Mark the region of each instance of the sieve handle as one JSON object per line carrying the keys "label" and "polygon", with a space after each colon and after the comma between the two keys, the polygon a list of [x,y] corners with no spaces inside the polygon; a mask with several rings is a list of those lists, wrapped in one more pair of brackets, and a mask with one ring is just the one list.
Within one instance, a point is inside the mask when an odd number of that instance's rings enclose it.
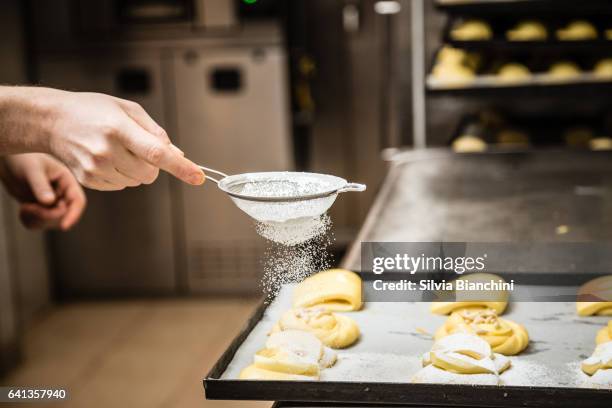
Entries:
{"label": "sieve handle", "polygon": [[339,193],[348,192],[352,191],[355,192],[361,192],[366,190],[366,186],[365,184],[355,183],[347,183],[346,185],[336,191]]}
{"label": "sieve handle", "polygon": [[[199,165],[198,166],[199,168],[203,170],[207,173],[212,173],[224,177],[222,178],[228,177],[228,175],[222,172],[209,168]],[[214,182],[218,185],[221,179],[217,179],[209,176],[206,173],[206,179],[208,179]]]}

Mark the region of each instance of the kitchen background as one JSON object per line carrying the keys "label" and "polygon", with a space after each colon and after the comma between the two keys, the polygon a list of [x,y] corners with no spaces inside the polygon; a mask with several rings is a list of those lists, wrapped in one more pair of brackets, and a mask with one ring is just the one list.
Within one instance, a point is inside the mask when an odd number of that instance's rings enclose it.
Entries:
{"label": "kitchen background", "polygon": [[[523,1],[540,5],[534,8],[462,8],[451,1],[415,0],[382,1],[364,0],[5,0],[0,15],[0,81],[5,84],[37,84],[78,91],[103,92],[139,102],[193,161],[231,173],[288,169],[330,173],[369,185],[366,193],[343,196],[331,209],[336,262],[353,241],[385,176],[385,160],[401,149],[448,146],[462,134],[474,134],[491,143],[488,125],[516,119],[519,131],[528,134],[536,116],[569,129],[590,127],[593,136],[609,136],[609,81],[544,86],[468,86],[462,89],[429,75],[442,43],[457,40],[449,37],[449,28],[467,15],[486,16],[494,23],[509,24],[503,19],[545,16],[558,25],[577,13],[568,2]],[[15,206],[3,191],[0,205],[0,372],[4,373],[2,384],[67,386],[74,396],[67,406],[245,406],[258,404],[205,402],[200,380],[249,315],[260,294],[261,257],[267,243],[255,233],[252,222],[211,185],[190,187],[162,174],[153,185],[114,193],[87,192],[88,208],[80,223],[71,232],[43,234],[24,230],[17,221]],[[478,42],[483,59],[542,61],[573,58],[584,67],[612,53],[605,40],[588,43],[547,43],[532,49],[514,47],[501,40]],[[581,2],[580,13],[587,17],[612,12],[603,1]],[[532,140],[533,145],[565,145],[567,137]]]}

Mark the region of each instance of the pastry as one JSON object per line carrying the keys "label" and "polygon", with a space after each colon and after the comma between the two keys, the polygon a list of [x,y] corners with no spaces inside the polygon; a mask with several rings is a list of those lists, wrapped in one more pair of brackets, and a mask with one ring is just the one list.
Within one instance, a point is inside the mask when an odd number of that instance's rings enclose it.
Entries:
{"label": "pastry", "polygon": [[441,48],[437,55],[436,60],[437,64],[459,65],[464,63],[466,59],[468,54],[464,50],[446,45]]}
{"label": "pastry", "polygon": [[[470,307],[490,308],[496,311],[498,315],[502,315],[507,306],[509,296],[507,291],[503,290],[501,291],[489,291],[484,293],[477,291],[469,291],[455,292],[455,301],[450,302],[446,301],[436,301],[431,303],[431,313],[445,315],[457,310]],[[473,282],[491,282],[489,281],[505,282],[504,279],[497,275],[486,273],[472,273],[461,277],[461,279]],[[441,296],[445,298],[449,296],[444,293]]]}
{"label": "pastry", "polygon": [[596,77],[605,78],[611,78],[612,76],[612,58],[606,58],[601,60],[595,65],[594,70],[593,72]]}
{"label": "pastry", "polygon": [[497,73],[497,77],[500,81],[505,82],[517,82],[524,81],[530,78],[531,74],[529,70],[525,65],[517,63],[507,63],[502,66]]}
{"label": "pastry", "polygon": [[606,29],[605,32],[605,36],[607,40],[612,40],[612,29]]}
{"label": "pastry", "polygon": [[529,148],[530,144],[528,136],[524,133],[516,130],[510,129],[504,129],[498,133],[496,138],[498,145],[503,147],[514,148]]}
{"label": "pastry", "polygon": [[470,333],[478,336],[487,342],[491,347],[493,352],[508,355],[516,355],[525,349],[529,342],[529,337],[525,328],[521,325],[509,320],[499,318],[495,310],[491,309],[473,308],[466,308],[454,312],[450,315],[445,323],[435,333],[435,340],[457,333]]}
{"label": "pastry", "polygon": [[455,152],[459,153],[478,152],[482,152],[486,150],[487,146],[486,142],[482,139],[478,137],[469,135],[463,135],[454,140],[452,144],[452,148]]}
{"label": "pastry", "polygon": [[[582,362],[581,367],[582,371],[591,377],[591,380],[595,380],[596,383],[603,383],[603,385],[612,386],[612,342],[607,342],[598,345],[591,356]],[[604,377],[608,379],[605,381],[598,381],[602,379]]]}
{"label": "pastry", "polygon": [[535,20],[526,20],[518,23],[514,28],[507,31],[506,34],[506,38],[511,41],[541,41],[546,40],[548,35],[546,27],[540,22]]}
{"label": "pastry", "polygon": [[494,353],[488,343],[477,336],[465,333],[457,333],[442,338],[436,341],[431,350],[423,355],[423,368],[412,378],[412,382],[419,383],[451,383],[487,384],[496,385],[500,384],[499,375],[510,367],[511,363],[509,359],[503,355]]}
{"label": "pastry", "polygon": [[432,70],[432,76],[438,80],[449,84],[462,85],[473,81],[476,75],[473,69],[465,65],[443,64],[436,64]]}
{"label": "pastry", "polygon": [[266,348],[257,352],[254,357],[254,363],[241,371],[240,379],[288,380],[303,379],[318,380],[321,369],[330,367],[336,362],[336,355],[311,333],[294,330],[289,330],[271,334],[266,343]]}
{"label": "pastry", "polygon": [[287,330],[300,330],[309,332],[313,334],[327,346],[333,348],[342,348],[350,346],[359,338],[360,334],[358,326],[351,318],[331,312],[319,307],[312,308],[292,309],[284,313],[274,328],[272,332]]}
{"label": "pastry", "polygon": [[356,273],[342,269],[333,269],[321,272],[307,278],[297,286],[294,292],[293,303],[293,308],[305,308],[314,306],[318,306],[330,311],[352,311],[359,310],[362,305],[362,285],[361,278]]}
{"label": "pastry", "polygon": [[582,301],[585,300],[607,300],[612,299],[612,275],[608,275],[591,280],[586,283],[579,288],[577,296],[579,301],[576,304],[577,311],[578,315],[583,316],[597,315],[612,316],[612,301]]}
{"label": "pastry", "polygon": [[476,19],[470,19],[460,23],[456,27],[451,30],[450,35],[451,39],[459,41],[468,41],[489,40],[492,36],[492,31],[490,25],[484,21]]}
{"label": "pastry", "polygon": [[574,20],[565,27],[557,30],[556,35],[559,40],[567,41],[586,40],[590,40],[597,39],[598,35],[596,28],[590,22],[583,20]]}
{"label": "pastry", "polygon": [[564,135],[564,139],[567,146],[577,148],[584,148],[589,146],[589,143],[593,136],[591,129],[584,127],[575,127],[567,130]]}
{"label": "pastry", "polygon": [[559,79],[566,79],[574,77],[579,76],[581,71],[579,67],[575,63],[568,61],[561,61],[556,63],[552,64],[548,71],[548,75],[552,78]]}
{"label": "pastry", "polygon": [[594,151],[605,151],[612,150],[612,138],[608,137],[599,137],[589,140],[589,148]]}
{"label": "pastry", "polygon": [[612,320],[610,320],[607,326],[599,330],[596,337],[596,344],[601,344],[612,341]]}

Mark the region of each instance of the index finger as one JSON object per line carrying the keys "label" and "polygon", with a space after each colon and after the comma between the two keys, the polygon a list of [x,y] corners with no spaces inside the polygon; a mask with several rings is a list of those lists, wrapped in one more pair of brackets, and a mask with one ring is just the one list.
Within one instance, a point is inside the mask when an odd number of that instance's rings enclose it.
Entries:
{"label": "index finger", "polygon": [[128,120],[124,125],[122,136],[122,140],[128,150],[137,156],[151,164],[171,174],[175,177],[187,183],[194,185],[199,185],[203,184],[205,177],[203,172],[197,165],[180,154],[178,150],[173,148],[171,143],[164,143],[141,127],[137,123],[132,120]]}

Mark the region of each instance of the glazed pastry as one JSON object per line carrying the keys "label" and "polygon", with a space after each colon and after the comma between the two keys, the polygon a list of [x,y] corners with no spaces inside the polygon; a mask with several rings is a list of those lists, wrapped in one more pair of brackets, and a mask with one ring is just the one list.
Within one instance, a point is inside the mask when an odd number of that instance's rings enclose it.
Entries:
{"label": "glazed pastry", "polygon": [[589,146],[589,143],[593,136],[591,129],[583,127],[576,127],[567,130],[564,135],[564,138],[567,146],[577,148],[584,148]]}
{"label": "glazed pastry", "polygon": [[435,340],[457,333],[470,333],[478,336],[487,342],[491,347],[493,352],[508,355],[516,355],[525,349],[529,342],[529,337],[525,328],[521,325],[509,320],[499,318],[495,310],[491,309],[471,308],[466,308],[452,313],[444,324],[435,333]]}
{"label": "glazed pastry", "polygon": [[549,69],[548,74],[551,78],[560,79],[566,79],[574,77],[580,75],[581,70],[575,63],[568,61],[561,61],[551,65]]}
{"label": "glazed pastry", "polygon": [[506,36],[508,40],[513,41],[541,41],[546,40],[548,35],[546,27],[540,22],[535,20],[527,20],[518,23],[514,28],[507,31]]}
{"label": "glazed pastry", "polygon": [[608,78],[612,77],[612,58],[607,58],[600,60],[595,66],[594,71],[593,71],[595,76],[603,78]]}
{"label": "glazed pastry", "polygon": [[475,19],[471,19],[460,23],[450,31],[450,36],[453,40],[464,41],[468,41],[489,40],[492,36],[492,31],[490,25],[484,21]]}
{"label": "glazed pastry", "polygon": [[312,307],[314,308],[292,309],[283,314],[280,320],[273,329],[273,332],[287,330],[300,330],[309,332],[313,334],[327,346],[333,348],[342,348],[350,346],[359,338],[360,334],[358,326],[351,318],[331,312],[319,307]]}
{"label": "glazed pastry", "polygon": [[482,152],[486,150],[487,146],[486,142],[482,139],[478,137],[469,135],[464,135],[459,137],[453,141],[452,146],[453,151],[459,153],[478,152]]}
{"label": "glazed pastry", "polygon": [[288,380],[303,379],[318,380],[321,369],[330,367],[336,362],[336,355],[332,350],[324,346],[320,340],[310,333],[296,330],[289,330],[271,334],[266,343],[266,348],[257,352],[254,357],[254,363],[241,371],[240,379]]}
{"label": "glazed pastry", "polygon": [[610,320],[607,326],[599,330],[596,337],[596,344],[601,344],[612,341],[612,320]]}
{"label": "glazed pastry", "polygon": [[508,129],[500,131],[497,135],[497,142],[500,146],[504,147],[515,148],[528,148],[530,144],[528,136],[524,133],[516,130]]}
{"label": "glazed pastry", "polygon": [[567,41],[586,40],[590,40],[597,39],[598,35],[596,28],[589,22],[584,20],[575,20],[570,23],[564,28],[558,29],[556,33],[559,40]]}
{"label": "glazed pastry", "polygon": [[294,291],[293,304],[293,308],[305,308],[314,306],[318,306],[330,311],[352,311],[359,310],[362,305],[362,285],[361,278],[356,273],[342,269],[330,269],[332,270],[323,271],[309,277],[299,284]]}
{"label": "glazed pastry", "polygon": [[[471,308],[476,307],[494,309],[499,316],[503,313],[507,306],[509,295],[507,291],[490,291],[483,295],[477,292],[472,292],[456,293],[456,301],[450,302],[444,302],[440,301],[431,303],[431,313],[445,315],[457,310],[470,307]],[[485,282],[492,281],[505,282],[504,279],[497,275],[486,273],[472,273],[461,277],[461,279],[473,282]]]}
{"label": "glazed pastry", "polygon": [[[577,295],[579,300],[585,299],[588,300],[595,300],[599,299],[604,300],[612,298],[612,275],[608,275],[591,280],[580,287]],[[612,302],[605,301],[589,302],[577,301],[576,306],[578,315],[583,316],[597,315],[612,316]]]}
{"label": "glazed pastry", "polygon": [[500,68],[497,74],[498,80],[505,82],[517,82],[524,81],[530,78],[531,74],[528,68],[522,64],[516,63],[507,63]]}
{"label": "glazed pastry", "polygon": [[589,140],[589,148],[594,151],[605,151],[612,150],[612,138],[608,137],[599,137]]}
{"label": "glazed pastry", "polygon": [[488,343],[477,336],[465,333],[457,333],[443,338],[435,342],[431,350],[423,355],[423,364],[425,368],[420,371],[412,378],[412,382],[422,383],[426,382],[437,383],[448,382],[459,383],[500,384],[499,375],[510,367],[511,363],[507,357],[493,352]]}

